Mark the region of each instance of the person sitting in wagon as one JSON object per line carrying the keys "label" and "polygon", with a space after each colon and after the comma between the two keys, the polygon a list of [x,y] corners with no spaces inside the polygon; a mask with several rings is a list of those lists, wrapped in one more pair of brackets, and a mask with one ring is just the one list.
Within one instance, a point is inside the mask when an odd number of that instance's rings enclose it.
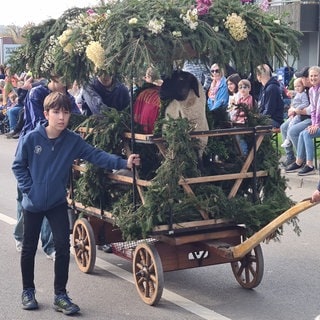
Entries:
{"label": "person sitting in wagon", "polygon": [[102,111],[105,111],[109,108],[114,108],[121,111],[128,107],[130,102],[130,97],[128,88],[122,83],[113,75],[108,74],[106,71],[102,70],[81,89],[81,98],[82,110],[85,115],[89,116],[93,114],[101,114]]}
{"label": "person sitting in wagon", "polygon": [[144,79],[145,82],[140,89],[138,89],[137,95],[135,100],[133,106],[134,121],[141,126],[142,132],[147,134],[153,133],[155,123],[159,115],[160,105],[160,98],[159,91],[163,81],[160,78],[157,70],[153,67],[148,67]]}

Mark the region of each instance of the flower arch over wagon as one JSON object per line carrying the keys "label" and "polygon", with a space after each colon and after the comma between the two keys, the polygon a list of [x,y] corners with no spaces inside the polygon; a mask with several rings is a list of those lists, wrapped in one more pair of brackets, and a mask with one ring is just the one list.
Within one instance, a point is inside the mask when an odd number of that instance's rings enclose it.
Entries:
{"label": "flower arch over wagon", "polygon": [[109,2],[103,7],[84,9],[73,9],[66,11],[58,20],[51,20],[29,29],[26,36],[27,42],[12,59],[11,64],[22,66],[27,60],[35,73],[41,75],[51,72],[53,67],[57,72],[61,72],[73,80],[86,81],[91,73],[96,69],[104,69],[124,75],[131,75],[133,71],[144,69],[146,65],[157,65],[161,73],[170,73],[175,62],[180,59],[184,60],[195,57],[212,62],[227,63],[232,62],[240,73],[248,74],[254,66],[269,61],[274,57],[282,64],[286,64],[287,55],[298,56],[299,33],[293,30],[279,17],[267,13],[257,5],[244,5],[238,0],[197,0],[123,0]]}

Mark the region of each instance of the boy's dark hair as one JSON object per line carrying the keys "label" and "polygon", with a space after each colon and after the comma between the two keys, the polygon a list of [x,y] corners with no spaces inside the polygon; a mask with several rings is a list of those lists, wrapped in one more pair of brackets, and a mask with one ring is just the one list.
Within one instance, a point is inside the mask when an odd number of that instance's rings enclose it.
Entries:
{"label": "boy's dark hair", "polygon": [[45,98],[44,103],[44,110],[48,112],[51,109],[63,109],[67,111],[71,112],[72,107],[70,99],[67,95],[60,92],[52,92]]}

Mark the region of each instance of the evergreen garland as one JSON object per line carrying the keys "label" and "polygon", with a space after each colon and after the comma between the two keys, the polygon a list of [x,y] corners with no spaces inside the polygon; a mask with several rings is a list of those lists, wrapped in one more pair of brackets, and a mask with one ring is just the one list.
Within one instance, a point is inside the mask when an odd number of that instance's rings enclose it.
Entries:
{"label": "evergreen garland", "polygon": [[[287,56],[298,57],[301,34],[286,23],[284,17],[262,11],[258,5],[242,5],[240,0],[215,0],[206,12],[194,12],[196,0],[118,0],[90,10],[76,8],[66,11],[61,17],[30,28],[27,33],[26,42],[17,52],[18,59],[13,54],[9,62],[13,71],[20,71],[28,63],[36,76],[46,76],[53,72],[64,75],[69,81],[87,82],[92,73],[100,69],[127,77],[133,73],[137,75],[149,65],[154,64],[162,74],[170,74],[179,59],[201,58],[204,62],[226,64],[232,62],[240,74],[248,75],[256,65],[276,59],[277,63],[288,65]],[[227,26],[226,21],[233,15],[245,24],[240,38],[235,37],[232,30],[240,30],[236,22],[231,22]],[[103,49],[104,56],[89,58],[86,51],[90,46]],[[93,50],[97,54],[98,50]]]}
{"label": "evergreen garland", "polygon": [[[151,234],[154,227],[158,225],[203,220],[200,211],[208,213],[210,219],[224,218],[231,219],[236,223],[245,224],[249,235],[253,234],[294,204],[286,195],[286,179],[282,177],[278,168],[278,160],[270,136],[265,137],[256,155],[256,162],[257,170],[265,170],[269,173],[267,177],[257,178],[257,197],[253,195],[254,186],[253,179],[244,179],[235,197],[231,199],[227,198],[234,181],[224,181],[213,183],[205,183],[190,185],[194,194],[187,194],[179,183],[180,178],[200,177],[200,173],[197,166],[195,147],[195,142],[190,135],[191,127],[186,119],[169,119],[162,122],[167,127],[163,132],[164,138],[168,146],[165,158],[160,158],[159,154],[149,145],[137,144],[138,149],[142,156],[142,167],[138,173],[140,178],[152,179],[152,185],[144,189],[144,205],[138,200],[135,209],[132,200],[132,188],[110,181],[100,169],[87,165],[87,171],[77,180],[75,194],[76,200],[88,206],[94,206],[112,212],[115,220],[115,225],[121,229],[124,240],[135,240],[146,237]],[[108,117],[89,117],[81,126],[88,126],[95,129],[87,137],[88,141],[110,152],[119,153],[123,146],[123,132],[128,130],[128,114],[113,110]],[[226,158],[219,154],[224,167],[215,170],[219,170],[213,174],[236,173],[241,169],[244,160],[232,156],[232,140],[228,136],[224,141],[220,141],[229,152]],[[248,113],[248,120],[253,126],[265,124],[266,118],[258,115],[254,110]],[[290,222],[298,235],[300,231],[297,223],[298,219],[294,218]],[[283,231],[280,227],[272,237],[278,240]],[[208,146],[207,154],[218,151]],[[215,167],[216,163],[210,163],[206,168],[210,174],[210,166]],[[253,142],[248,139],[249,149]],[[219,138],[210,138],[213,142]],[[150,167],[153,172],[150,178]],[[142,170],[145,165],[148,169]]]}

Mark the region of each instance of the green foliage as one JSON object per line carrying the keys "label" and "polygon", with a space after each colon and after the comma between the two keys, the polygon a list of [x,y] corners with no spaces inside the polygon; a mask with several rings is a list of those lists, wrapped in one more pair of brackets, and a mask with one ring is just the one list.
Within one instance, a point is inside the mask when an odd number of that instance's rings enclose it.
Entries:
{"label": "green foliage", "polygon": [[[92,116],[80,123],[75,129],[76,132],[79,127],[88,128],[88,132],[86,135],[87,142],[97,147],[110,153],[118,154],[122,154],[124,149],[123,136],[123,132],[128,131],[129,116],[125,111],[119,112],[115,109],[110,109],[101,114],[103,115]],[[117,186],[108,179],[107,178],[103,170],[97,168],[89,163],[85,163],[86,171],[77,178],[75,186],[75,199],[87,206],[95,206],[104,209],[108,208],[110,210],[113,202],[117,201],[118,193]],[[89,128],[94,128],[90,133]],[[123,189],[120,188],[122,193]]]}
{"label": "green foliage", "polygon": [[[144,204],[139,198],[134,207],[132,188],[108,180],[102,170],[86,165],[87,171],[78,178],[76,185],[76,200],[88,206],[93,206],[112,212],[116,224],[122,232],[124,239],[129,240],[135,240],[148,236],[156,225],[202,220],[201,212],[206,212],[211,219],[226,218],[241,224],[246,224],[248,236],[256,232],[294,204],[286,195],[286,181],[281,175],[278,166],[278,160],[269,135],[265,137],[256,155],[255,164],[257,170],[266,170],[269,176],[258,178],[255,184],[253,179],[244,179],[235,197],[229,199],[228,195],[235,181],[225,181],[214,183],[205,183],[190,185],[193,193],[187,192],[179,182],[186,178],[197,177],[201,176],[196,159],[195,144],[189,133],[191,129],[187,119],[169,119],[163,121],[166,128],[163,132],[167,145],[167,153],[163,159],[155,161],[159,156],[150,145],[138,144],[140,152],[143,156],[142,167],[138,173],[139,177],[150,174],[149,170],[155,162],[159,167],[153,167],[152,184],[143,190]],[[87,141],[108,151],[119,153],[124,146],[122,138],[123,131],[128,131],[128,114],[114,110],[106,117],[91,117],[79,126],[87,126],[95,129],[87,135]],[[232,145],[226,144],[227,159],[223,159],[224,171],[215,174],[230,173],[239,173],[244,160],[232,155]],[[252,125],[264,124],[268,120],[253,113],[247,115]],[[296,218],[290,221],[296,233],[300,233]],[[271,237],[277,239],[281,236],[283,229],[279,228]],[[248,139],[249,147],[254,143]],[[144,165],[149,168],[144,172]],[[249,171],[254,170],[251,164]],[[214,167],[217,164],[208,164]],[[232,139],[228,138],[230,144]]]}
{"label": "green foliage", "polygon": [[[184,23],[183,19],[196,3],[192,0],[125,0],[109,2],[104,6],[94,8],[94,13],[88,15],[85,9],[79,9],[75,8],[65,12],[59,19],[46,22],[38,26],[30,27],[26,39],[26,43],[10,62],[14,66],[20,63],[20,70],[28,61],[35,75],[45,76],[53,71],[63,75],[71,81],[76,79],[80,82],[87,81],[90,75],[98,69],[103,69],[113,73],[117,73],[125,77],[140,73],[148,65],[156,65],[162,74],[169,74],[178,61],[197,57],[208,62],[228,63],[231,61],[241,74],[248,74],[256,65],[270,61],[274,58],[283,65],[288,63],[285,58],[290,55],[297,58],[299,45],[300,33],[292,29],[283,18],[263,11],[256,5],[241,5],[240,0],[215,0],[207,14],[197,16],[197,25],[193,26],[188,22]],[[230,14],[236,14],[246,22],[247,37],[242,40],[235,40],[230,31],[225,26],[225,22]],[[104,65],[98,67],[86,54],[86,50],[92,41],[100,44],[104,51]],[[63,45],[59,40],[63,34]],[[69,33],[66,38],[66,29]]]}

